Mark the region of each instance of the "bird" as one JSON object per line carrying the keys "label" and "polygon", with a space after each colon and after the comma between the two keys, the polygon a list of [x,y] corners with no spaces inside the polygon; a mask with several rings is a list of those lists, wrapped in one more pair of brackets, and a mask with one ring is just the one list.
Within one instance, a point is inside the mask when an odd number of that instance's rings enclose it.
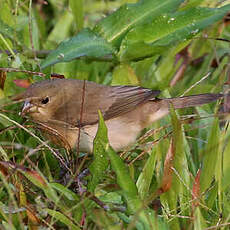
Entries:
{"label": "bird", "polygon": [[97,132],[99,119],[98,112],[100,110],[108,130],[108,137],[111,147],[116,151],[121,151],[135,142],[142,130],[168,114],[171,106],[176,109],[199,106],[205,104],[213,102],[223,97],[222,93],[210,93],[171,98],[159,98],[160,91],[136,86],[111,86],[98,84],[90,81],[74,79],[63,79],[56,78],[44,80],[32,84],[23,92],[13,97],[12,100],[17,101],[25,101],[21,112],[21,116],[29,116],[32,120],[51,142],[57,145],[63,146],[72,150],[78,145],[79,151],[89,153],[93,153],[93,142]]}

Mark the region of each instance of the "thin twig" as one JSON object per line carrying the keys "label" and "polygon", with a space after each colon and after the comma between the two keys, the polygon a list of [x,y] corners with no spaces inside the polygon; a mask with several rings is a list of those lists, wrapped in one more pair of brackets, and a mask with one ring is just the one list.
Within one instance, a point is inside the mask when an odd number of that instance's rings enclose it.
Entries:
{"label": "thin twig", "polygon": [[83,113],[85,98],[86,82],[85,80],[83,81],[82,96],[80,112],[80,119],[78,133],[77,151],[75,163],[75,170],[76,172],[77,163],[78,165],[78,160],[80,149],[80,140],[81,126],[83,119]]}
{"label": "thin twig", "polygon": [[35,124],[39,125],[38,129],[41,129],[46,131],[50,134],[55,135],[58,139],[59,140],[60,140],[65,147],[65,148],[67,151],[68,152],[69,152],[71,148],[68,142],[64,136],[59,133],[56,129],[54,129],[43,123],[37,122],[34,121]]}
{"label": "thin twig", "polygon": [[1,33],[0,34],[0,38],[3,42],[9,51],[11,55],[15,58],[16,58],[16,56],[14,52],[9,45]]}
{"label": "thin twig", "polygon": [[218,229],[222,227],[229,226],[230,224],[230,223],[222,223],[224,224],[220,224],[217,226],[212,226],[205,229],[206,230]]}
{"label": "thin twig", "polygon": [[[0,130],[0,134],[4,133],[5,132],[11,130],[16,129],[19,127],[17,126],[8,126],[6,127],[5,127],[1,129]],[[31,125],[24,125],[24,127],[28,128],[32,128],[35,126]]]}
{"label": "thin twig", "polygon": [[0,68],[0,71],[9,72],[21,72],[34,75],[42,76],[42,77],[46,76],[44,73],[32,71],[18,69],[16,68]]}
{"label": "thin twig", "polygon": [[212,72],[208,72],[207,74],[194,84],[185,91],[181,96],[182,97],[187,93],[193,88],[199,84],[208,77],[211,73]]}
{"label": "thin twig", "polygon": [[146,153],[152,149],[153,145],[154,145],[165,139],[170,136],[173,132],[171,131],[169,132],[162,137],[158,138],[160,139],[154,140],[155,141],[151,142],[151,146],[146,150],[142,151],[139,155],[130,162],[127,164],[130,165],[132,164]]}

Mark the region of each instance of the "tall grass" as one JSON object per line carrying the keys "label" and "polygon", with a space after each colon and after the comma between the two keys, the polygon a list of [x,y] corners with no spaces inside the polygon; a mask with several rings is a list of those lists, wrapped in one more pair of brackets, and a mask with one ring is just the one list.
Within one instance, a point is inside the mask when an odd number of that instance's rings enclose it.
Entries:
{"label": "tall grass", "polygon": [[[229,84],[229,19],[227,14],[230,8],[229,1],[197,0],[184,1],[180,0],[144,0],[139,2],[124,0],[109,1],[85,0],[41,1],[23,0],[1,0],[0,5],[0,181],[0,229],[108,229],[112,230],[125,229],[228,229],[230,224],[230,193],[230,165],[229,126],[222,112],[228,112],[228,99],[227,95],[222,106],[219,102],[191,109],[176,111],[172,109],[170,115],[162,119],[143,131],[136,143],[118,154],[108,144],[106,127],[101,116],[98,133],[94,141],[94,155],[79,154],[78,164],[71,168],[68,163],[75,157],[76,151],[68,152],[64,149],[58,149],[45,139],[30,120],[24,120],[18,114],[22,106],[11,102],[10,97],[24,90],[31,83],[49,78],[52,73],[62,74],[67,78],[84,79],[107,85],[140,85],[144,87],[162,90],[161,97],[169,97],[210,92],[228,92]],[[81,181],[75,175],[76,171],[85,175]],[[85,173],[88,168],[91,174]]]}

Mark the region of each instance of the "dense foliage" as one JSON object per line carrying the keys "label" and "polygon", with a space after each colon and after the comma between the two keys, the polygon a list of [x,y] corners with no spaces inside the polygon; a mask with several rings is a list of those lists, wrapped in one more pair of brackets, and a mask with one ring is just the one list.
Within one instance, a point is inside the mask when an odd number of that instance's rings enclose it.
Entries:
{"label": "dense foliage", "polygon": [[[229,112],[227,95],[223,104],[215,103],[192,109],[185,109],[178,111],[171,110],[170,115],[155,123],[149,129],[144,131],[136,143],[120,153],[115,153],[108,143],[106,127],[101,114],[98,132],[94,142],[94,154],[89,156],[76,150],[70,153],[63,149],[58,149],[46,140],[30,121],[22,119],[18,114],[21,108],[20,104],[11,103],[10,97],[22,91],[30,84],[50,77],[55,72],[67,78],[84,79],[107,85],[140,85],[144,87],[162,90],[160,97],[171,97],[211,92],[228,92],[229,84],[229,21],[230,1],[206,0],[120,0],[46,0],[0,0],[0,184],[0,229],[136,229],[140,230],[157,229],[228,229],[230,224],[230,193],[230,146],[229,137],[230,131],[223,112]],[[75,174],[82,174],[87,167],[90,172],[79,182]],[[75,165],[68,170],[64,170],[75,157]]]}

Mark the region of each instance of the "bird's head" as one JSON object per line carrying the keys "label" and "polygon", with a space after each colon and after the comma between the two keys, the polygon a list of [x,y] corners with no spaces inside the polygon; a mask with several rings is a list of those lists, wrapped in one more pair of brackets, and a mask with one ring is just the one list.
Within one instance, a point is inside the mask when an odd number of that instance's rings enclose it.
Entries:
{"label": "bird's head", "polygon": [[58,108],[64,103],[63,98],[62,100],[66,81],[63,79],[53,79],[51,80],[47,80],[32,84],[24,92],[13,97],[12,100],[17,101],[24,101],[24,104],[21,113],[22,117],[28,114],[33,120],[38,121],[48,121],[57,108]]}

